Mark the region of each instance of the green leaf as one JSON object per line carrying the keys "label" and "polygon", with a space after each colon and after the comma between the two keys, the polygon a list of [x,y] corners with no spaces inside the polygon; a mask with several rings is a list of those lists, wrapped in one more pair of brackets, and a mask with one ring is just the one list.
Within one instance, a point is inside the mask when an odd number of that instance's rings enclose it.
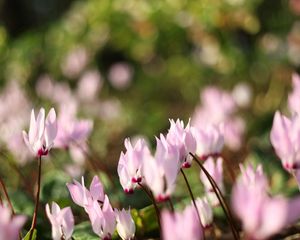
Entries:
{"label": "green leaf", "polygon": [[[37,230],[35,229],[34,228],[33,233],[31,239],[32,240],[36,240],[37,236]],[[24,240],[30,240],[30,232],[32,231],[29,231],[23,239]]]}
{"label": "green leaf", "polygon": [[92,231],[91,226],[89,221],[85,221],[75,226],[74,232],[72,237],[73,237],[74,240],[99,240],[99,236],[98,238]]}

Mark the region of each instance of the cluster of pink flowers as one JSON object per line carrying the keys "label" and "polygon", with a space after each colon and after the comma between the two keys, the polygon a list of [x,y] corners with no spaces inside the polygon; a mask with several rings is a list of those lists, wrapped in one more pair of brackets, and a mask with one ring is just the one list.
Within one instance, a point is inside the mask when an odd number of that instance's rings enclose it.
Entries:
{"label": "cluster of pink flowers", "polygon": [[280,196],[271,197],[268,193],[268,182],[261,165],[260,165],[255,169],[250,165],[245,168],[240,166],[242,174],[241,175],[233,187],[232,194],[232,205],[233,209],[242,222],[244,232],[249,239],[255,239],[259,240],[266,239],[275,234],[280,232],[283,228],[295,222],[300,218],[300,198],[299,196],[292,199],[287,199]]}
{"label": "cluster of pink flowers", "polygon": [[[240,101],[241,92],[247,92],[247,89],[243,89],[236,91],[232,94],[216,87],[207,87],[202,91],[201,96],[201,105],[198,106],[195,111],[192,118],[192,125],[201,131],[206,131],[207,128],[215,127],[215,131],[221,131],[224,138],[225,143],[229,148],[233,150],[237,150],[241,147],[242,143],[242,139],[245,129],[245,123],[242,118],[235,115],[238,109],[238,105]],[[246,96],[246,98],[250,98],[250,96]],[[216,138],[215,141],[219,141]]]}
{"label": "cluster of pink flowers", "polygon": [[[223,179],[222,157],[219,157],[215,163],[214,157],[220,154],[223,145],[221,132],[214,128],[209,128],[202,131],[190,125],[190,122],[185,126],[182,120],[170,120],[170,127],[165,137],[162,133],[156,140],[156,149],[153,156],[150,150],[144,139],[138,139],[135,144],[131,144],[129,139],[125,140],[126,153],[121,153],[119,161],[118,172],[121,185],[126,193],[132,193],[135,188],[139,186],[146,187],[151,191],[157,202],[169,200],[176,187],[176,181],[180,170],[191,167],[193,158],[189,153],[196,153],[200,155],[202,160],[206,160],[203,164],[220,189],[224,192]],[[201,226],[208,227],[212,224],[212,206],[218,206],[218,201],[206,176],[200,171],[200,177],[205,187],[206,197],[196,199],[196,203],[199,213],[198,215],[193,205],[188,206],[183,213],[172,213],[165,210],[162,215],[162,232],[165,239],[200,239],[204,233]],[[186,226],[184,231],[182,231],[182,226]],[[170,227],[175,231],[170,232]],[[198,153],[197,149],[202,149]],[[199,219],[199,215],[201,220],[201,225]]]}
{"label": "cluster of pink flowers", "polygon": [[[225,143],[234,150],[240,147],[244,126],[243,121],[234,115],[237,109],[237,103],[232,95],[215,88],[206,88],[202,95],[202,106],[198,108],[192,121],[185,124],[180,120],[170,120],[170,126],[166,134],[160,134],[156,139],[156,151],[152,152],[146,140],[142,138],[132,141],[127,137],[124,142],[126,151],[121,152],[117,170],[121,185],[125,193],[133,193],[136,188],[143,188],[154,201],[158,216],[158,221],[161,225],[161,233],[164,240],[189,239],[202,240],[206,229],[212,227],[213,217],[213,208],[222,205],[226,215],[231,215],[229,207],[224,202],[225,186],[223,176],[223,160],[221,152]],[[260,240],[267,239],[297,221],[300,215],[300,196],[289,199],[279,196],[272,196],[269,192],[268,180],[260,164],[255,168],[250,164],[245,167],[240,165],[241,174],[233,185],[231,197],[231,207],[237,218],[241,220],[243,230],[247,239],[253,239]],[[86,141],[92,129],[93,123],[88,120],[80,120],[76,119],[77,103],[68,100],[66,105],[60,105],[61,109],[58,119],[53,108],[45,116],[45,111],[42,107],[36,117],[33,109],[31,113],[30,125],[28,133],[23,131],[24,141],[32,153],[40,159],[47,155],[52,147],[64,149],[80,148],[87,149]],[[116,230],[123,240],[131,240],[135,238],[136,227],[130,211],[124,209],[120,210],[113,207],[98,176],[94,176],[88,190],[85,185],[83,176],[81,182],[75,181],[67,184],[73,202],[84,209],[88,216],[94,233],[104,240],[110,240]],[[293,75],[293,91],[289,96],[288,101],[291,117],[284,116],[278,110],[275,114],[270,137],[271,143],[285,170],[292,173],[300,183],[300,125],[298,101],[300,97],[300,79],[299,75]],[[52,238],[56,240],[65,239],[72,239],[75,221],[71,208],[67,207],[61,209],[57,203],[52,202],[51,207],[46,204],[46,213],[52,227]],[[193,201],[181,211],[175,210],[170,211],[165,209],[160,214],[156,204],[162,202],[171,200],[176,187],[177,178],[182,172]],[[12,216],[10,210],[3,205],[0,205],[0,239],[16,240],[25,220],[24,216]],[[204,196],[194,198],[184,172],[191,168],[194,158],[200,166],[199,178],[203,186]],[[211,111],[216,108],[218,103],[220,111]]]}
{"label": "cluster of pink flowers", "polygon": [[106,240],[111,239],[114,232],[116,228],[120,236],[123,240],[129,240],[134,238],[135,232],[135,225],[130,213],[130,210],[123,210],[113,209],[110,203],[108,196],[104,192],[103,186],[96,175],[91,182],[89,190],[85,187],[83,176],[82,179],[82,185],[74,179],[74,184],[67,184],[70,193],[73,201],[78,205],[84,208],[89,217],[92,227],[93,231],[102,239]]}
{"label": "cluster of pink flowers", "polygon": [[[218,160],[217,166],[214,165],[212,156],[219,154],[222,148],[222,135],[214,128],[209,128],[202,132],[188,124],[185,127],[183,121],[177,120],[178,121],[170,120],[170,127],[168,132],[165,137],[162,133],[159,138],[156,138],[156,150],[153,156],[145,140],[139,139],[133,147],[128,138],[125,140],[126,154],[122,152],[119,160],[118,169],[119,178],[125,192],[132,193],[135,187],[139,184],[146,184],[151,190],[158,201],[163,201],[169,198],[175,188],[178,174],[181,168],[190,168],[193,159],[189,153],[196,153],[203,158],[205,155],[208,159],[206,164],[209,164],[209,169],[212,175],[220,185],[222,189],[222,159]],[[208,186],[206,191],[210,192],[211,190]],[[198,149],[202,149],[199,155]]]}

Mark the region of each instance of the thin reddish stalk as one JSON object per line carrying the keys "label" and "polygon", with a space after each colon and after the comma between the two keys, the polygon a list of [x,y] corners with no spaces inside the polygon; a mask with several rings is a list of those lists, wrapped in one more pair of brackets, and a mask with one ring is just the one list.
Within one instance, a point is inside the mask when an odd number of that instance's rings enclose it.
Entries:
{"label": "thin reddish stalk", "polygon": [[170,197],[168,200],[170,207],[171,211],[174,212],[174,206]]}
{"label": "thin reddish stalk", "polygon": [[96,173],[98,169],[106,173],[108,179],[113,187],[114,188],[115,188],[115,184],[112,177],[107,168],[107,166],[99,161],[97,161],[97,158],[94,153],[90,153],[79,144],[75,142],[74,144],[79,148],[86,157],[93,171]]}
{"label": "thin reddish stalk", "polygon": [[236,177],[233,169],[230,164],[230,163],[226,157],[222,156],[221,156],[224,160],[226,167],[229,173],[229,175],[231,179],[232,183],[234,183]]}
{"label": "thin reddish stalk", "polygon": [[15,212],[13,208],[13,206],[9,197],[7,190],[3,181],[1,177],[0,178],[0,183],[1,187],[3,190],[5,196],[10,208],[13,215],[15,214]]}
{"label": "thin reddish stalk", "polygon": [[223,210],[230,225],[233,235],[236,240],[239,239],[239,235],[236,227],[234,223],[232,215],[230,210],[228,206],[222,193],[212,177],[210,175],[206,169],[204,167],[199,161],[197,157],[191,153],[190,154],[205,174],[214,190],[215,193],[220,203]]}
{"label": "thin reddish stalk", "polygon": [[33,235],[34,230],[36,226],[37,216],[39,205],[40,192],[41,182],[41,156],[39,156],[38,159],[38,183],[37,181],[38,186],[37,191],[35,203],[34,216],[33,214],[32,224],[30,229],[30,233],[29,240],[31,240]]}
{"label": "thin reddish stalk", "polygon": [[34,199],[34,195],[33,197],[31,190],[30,189],[30,185],[27,180],[27,179],[20,170],[18,166],[16,165],[15,161],[14,161],[10,158],[9,158],[7,154],[6,154],[2,151],[0,151],[0,154],[7,159],[7,161],[9,165],[12,169],[16,171],[16,172],[22,180],[23,186],[25,187],[26,191],[31,198]]}
{"label": "thin reddish stalk", "polygon": [[202,224],[198,208],[196,204],[194,196],[191,189],[190,185],[184,172],[182,168],[180,170],[182,174],[186,184],[191,198],[197,214],[199,221],[200,225],[203,230],[202,233],[203,231],[203,239],[205,239],[204,228]]}
{"label": "thin reddish stalk", "polygon": [[156,212],[158,224],[159,226],[159,231],[161,232],[160,214],[160,212],[155,200],[155,199],[150,189],[148,192],[147,188],[140,183],[138,183],[138,184],[147,195],[150,199],[152,202]]}

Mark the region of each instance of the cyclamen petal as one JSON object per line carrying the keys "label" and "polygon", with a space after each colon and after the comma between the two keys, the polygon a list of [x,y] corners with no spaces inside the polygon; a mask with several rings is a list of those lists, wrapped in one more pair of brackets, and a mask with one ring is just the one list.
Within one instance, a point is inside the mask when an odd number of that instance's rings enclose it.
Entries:
{"label": "cyclamen petal", "polygon": [[212,224],[213,218],[213,212],[211,207],[209,203],[208,204],[208,200],[204,197],[205,198],[198,198],[196,199],[196,203],[199,213],[202,225],[204,228],[208,227]]}
{"label": "cyclamen petal", "polygon": [[153,157],[145,160],[143,164],[143,173],[145,178],[145,182],[149,188],[153,191],[155,197],[158,201],[162,201],[167,199],[171,194],[174,190],[177,177],[179,171],[181,166],[179,159],[179,150],[174,146],[168,143],[163,135],[160,135],[160,139],[156,138],[157,144],[155,156],[153,159]]}
{"label": "cyclamen petal", "polygon": [[189,155],[190,152],[195,153],[197,145],[196,140],[192,132],[190,127],[190,123],[188,123],[186,127],[184,127],[184,123],[178,119],[177,118],[176,122],[172,119],[170,119],[170,128],[166,137],[166,139],[168,143],[177,147],[179,152],[179,159],[182,165],[182,167],[186,167],[184,168],[190,167],[192,159]]}
{"label": "cyclamen petal", "polygon": [[121,184],[125,192],[129,193],[133,192],[134,188],[141,182],[143,177],[142,170],[142,163],[147,160],[151,158],[151,154],[146,143],[144,139],[138,139],[133,146],[128,138],[124,142],[126,149],[125,153],[121,152],[118,165],[118,169],[117,169],[120,181]]}
{"label": "cyclamen petal", "polygon": [[0,205],[0,239],[7,240],[15,240],[19,239],[19,233],[26,221],[26,217],[20,215],[16,216],[12,216],[11,212],[9,208],[2,205]]}
{"label": "cyclamen petal", "polygon": [[53,202],[52,201],[51,210],[50,212],[50,208],[48,204],[46,206],[46,212],[47,216],[49,219],[52,226],[52,239],[55,240],[61,240],[62,238],[68,240],[72,238],[72,234],[74,229],[74,217],[73,215],[70,207],[68,207],[61,209],[60,208],[57,203]]}
{"label": "cyclamen petal", "polygon": [[220,127],[221,126],[217,127],[213,125],[210,125],[205,128],[200,129],[193,127],[192,128],[192,132],[196,140],[197,144],[196,154],[202,159],[205,160],[210,156],[212,156],[220,154],[224,144],[224,137],[222,132],[221,131]]}
{"label": "cyclamen petal", "polygon": [[165,210],[161,213],[162,229],[163,240],[181,240],[185,239],[194,240],[202,240],[202,233],[203,229],[202,229],[194,206],[187,206],[183,212],[179,213],[178,212],[172,213]]}
{"label": "cyclamen petal", "polygon": [[56,117],[55,110],[52,108],[47,116],[46,123],[45,122],[45,109],[41,108],[36,119],[35,117],[34,110],[32,110],[31,115],[30,126],[28,135],[24,130],[23,132],[23,136],[25,143],[32,153],[39,157],[44,156],[42,155],[47,155],[49,151],[52,147],[57,134]]}
{"label": "cyclamen petal", "polygon": [[52,108],[49,112],[46,119],[45,130],[45,140],[46,148],[51,148],[53,145],[54,139],[56,138],[57,132],[57,127],[56,114],[54,109]]}
{"label": "cyclamen petal", "polygon": [[[216,183],[221,192],[224,193],[225,191],[223,180],[223,160],[220,156],[216,161],[216,163],[213,158],[214,157],[210,157],[204,162],[203,166],[214,180]],[[207,197],[212,206],[216,206],[219,205],[219,201],[212,187],[210,182],[207,177],[203,171],[201,171],[200,174],[200,178],[205,188],[206,194]]]}
{"label": "cyclamen petal", "polygon": [[130,213],[130,209],[126,211],[125,209],[120,210],[115,210],[117,225],[117,230],[120,237],[124,240],[129,240],[134,238],[135,232],[135,224]]}
{"label": "cyclamen petal", "polygon": [[84,177],[82,177],[82,184],[81,184],[75,180],[74,179],[74,184],[71,183],[67,184],[68,189],[71,195],[73,201],[78,205],[82,207],[87,211],[87,207],[94,201],[98,201],[103,203],[105,195],[104,196],[104,191],[102,183],[100,182],[98,177],[94,176],[90,186],[90,192],[85,186],[84,181]]}
{"label": "cyclamen petal", "polygon": [[102,239],[111,239],[112,236],[115,230],[116,224],[116,219],[115,214],[109,202],[109,200],[107,196],[105,196],[104,202],[102,208],[100,207],[99,202],[95,201],[87,207],[87,212],[89,216],[92,226],[93,231]]}
{"label": "cyclamen petal", "polygon": [[276,112],[274,117],[273,124],[270,135],[270,139],[273,146],[277,155],[281,160],[284,168],[289,171],[300,167],[300,119],[299,115],[295,115],[290,119],[282,115],[278,112]]}

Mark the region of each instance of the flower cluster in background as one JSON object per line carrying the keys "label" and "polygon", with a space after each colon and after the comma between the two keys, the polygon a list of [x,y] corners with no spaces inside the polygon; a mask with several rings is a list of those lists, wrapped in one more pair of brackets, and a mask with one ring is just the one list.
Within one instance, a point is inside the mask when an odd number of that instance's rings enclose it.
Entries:
{"label": "flower cluster in background", "polygon": [[129,0],[124,4],[116,0],[11,1],[5,0],[0,4],[0,154],[1,158],[0,177],[0,240],[69,239],[76,240],[93,239],[173,239],[280,239],[297,237],[300,203],[299,191],[300,181],[300,79],[299,74],[300,54],[300,1],[234,0],[196,2],[179,0],[162,2]]}

